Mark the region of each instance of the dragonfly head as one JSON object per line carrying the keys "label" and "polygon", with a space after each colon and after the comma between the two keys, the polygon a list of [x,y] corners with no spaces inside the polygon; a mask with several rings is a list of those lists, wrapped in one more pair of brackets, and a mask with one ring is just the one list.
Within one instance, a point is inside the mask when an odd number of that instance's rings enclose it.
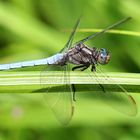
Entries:
{"label": "dragonfly head", "polygon": [[99,63],[103,65],[107,64],[109,62],[110,58],[110,54],[109,53],[106,49],[102,48],[99,50],[99,54],[97,59],[98,63]]}

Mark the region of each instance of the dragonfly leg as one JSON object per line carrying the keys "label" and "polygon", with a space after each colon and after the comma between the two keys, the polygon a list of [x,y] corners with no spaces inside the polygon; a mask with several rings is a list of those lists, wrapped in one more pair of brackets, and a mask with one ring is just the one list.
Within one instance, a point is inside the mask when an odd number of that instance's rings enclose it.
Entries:
{"label": "dragonfly leg", "polygon": [[82,68],[81,71],[83,71],[87,69],[90,65],[84,65],[86,66]]}
{"label": "dragonfly leg", "polygon": [[91,68],[92,73],[94,71],[95,73],[96,69],[96,68],[94,64],[93,64]]}
{"label": "dragonfly leg", "polygon": [[[94,64],[93,64],[91,68],[92,73],[93,71],[96,72],[96,68]],[[102,84],[99,84],[99,85],[103,91],[104,93],[105,91],[105,90]]]}
{"label": "dragonfly leg", "polygon": [[73,71],[76,69],[83,68],[79,70],[83,71],[89,67],[90,65],[91,64],[86,64],[84,65],[76,66],[72,68],[72,72]]}
{"label": "dragonfly leg", "polygon": [[72,68],[72,72],[73,71],[80,68],[85,68],[85,65],[78,65],[80,66],[76,66]]}
{"label": "dragonfly leg", "polygon": [[76,89],[75,91],[75,85],[74,84],[70,85],[72,86],[73,96],[73,101],[76,101],[75,93]]}
{"label": "dragonfly leg", "polygon": [[105,91],[105,90],[102,84],[99,84],[99,85],[103,91],[104,93]]}

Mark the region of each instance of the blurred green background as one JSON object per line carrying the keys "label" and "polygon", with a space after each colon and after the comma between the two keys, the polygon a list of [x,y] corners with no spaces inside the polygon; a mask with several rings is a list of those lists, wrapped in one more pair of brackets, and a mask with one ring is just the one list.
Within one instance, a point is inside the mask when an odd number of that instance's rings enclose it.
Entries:
{"label": "blurred green background", "polygon": [[[65,32],[64,29],[71,29],[80,15],[83,14],[79,29],[86,29],[103,28],[127,16],[132,16],[132,20],[118,27],[119,29],[138,32],[140,31],[140,0],[114,0],[110,1],[106,0],[69,0],[71,1],[62,0],[0,0],[0,63],[6,63],[43,58],[44,58],[56,53],[63,48],[69,36],[70,32]],[[139,112],[136,117],[130,117],[122,114],[103,104],[102,101],[97,101],[93,99],[77,94],[77,98],[75,114],[69,126],[65,127],[61,126],[55,119],[52,113],[46,105],[43,97],[39,94],[19,94],[15,95],[9,94],[0,94],[0,140],[5,140],[9,139],[18,140],[36,140],[59,139],[95,140],[140,140],[140,117]],[[140,69],[140,40],[138,36],[115,34],[107,34],[93,40],[88,41],[87,44],[99,48],[107,48],[111,53],[111,62],[104,68],[107,70],[113,72],[120,72],[139,73]],[[75,41],[76,41],[92,33],[85,32],[83,33],[79,32],[76,34]],[[140,98],[138,94],[133,95],[140,108]],[[26,70],[40,70],[35,68],[30,68],[26,69],[21,69],[21,71]]]}

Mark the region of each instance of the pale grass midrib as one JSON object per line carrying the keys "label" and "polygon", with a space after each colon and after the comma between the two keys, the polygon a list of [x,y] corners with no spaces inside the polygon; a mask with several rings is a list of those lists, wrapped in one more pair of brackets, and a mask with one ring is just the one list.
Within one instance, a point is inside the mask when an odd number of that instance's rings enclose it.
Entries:
{"label": "pale grass midrib", "polygon": [[[24,85],[49,84],[62,84],[63,82],[62,72],[46,72],[44,76],[43,75],[43,80],[42,84],[41,81],[40,72],[9,72],[3,73],[0,73],[0,86],[3,85]],[[105,78],[100,75],[101,74],[97,74],[98,76],[98,80],[99,80],[101,84],[115,84],[136,85],[140,85],[140,76],[139,74],[119,73],[107,73],[107,75],[111,78]],[[70,76],[66,81],[71,84],[98,84],[98,82],[95,77],[90,78],[90,77],[87,73],[77,72],[72,72],[71,71]]]}

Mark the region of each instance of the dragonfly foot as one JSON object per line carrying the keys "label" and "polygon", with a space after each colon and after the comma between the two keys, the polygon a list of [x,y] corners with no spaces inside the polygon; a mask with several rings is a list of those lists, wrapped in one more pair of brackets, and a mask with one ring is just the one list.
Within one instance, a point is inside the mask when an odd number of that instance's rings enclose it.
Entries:
{"label": "dragonfly foot", "polygon": [[73,71],[77,69],[85,67],[85,65],[79,65],[81,66],[76,66],[72,68],[72,72]]}
{"label": "dragonfly foot", "polygon": [[96,68],[94,64],[93,64],[91,68],[92,73],[94,71],[95,73],[96,69]]}
{"label": "dragonfly foot", "polygon": [[86,66],[82,68],[81,71],[87,70],[86,69],[90,66]]}
{"label": "dragonfly foot", "polygon": [[76,102],[75,96],[73,96],[73,101]]}
{"label": "dragonfly foot", "polygon": [[81,65],[73,67],[72,70],[73,71],[77,69],[82,68],[79,70],[83,71],[87,69],[90,65],[88,64],[84,65]]}
{"label": "dragonfly foot", "polygon": [[102,84],[99,84],[99,85],[103,91],[104,93],[105,91],[105,90]]}
{"label": "dragonfly foot", "polygon": [[75,86],[76,85],[72,84],[73,96],[73,101],[76,101],[75,94]]}

